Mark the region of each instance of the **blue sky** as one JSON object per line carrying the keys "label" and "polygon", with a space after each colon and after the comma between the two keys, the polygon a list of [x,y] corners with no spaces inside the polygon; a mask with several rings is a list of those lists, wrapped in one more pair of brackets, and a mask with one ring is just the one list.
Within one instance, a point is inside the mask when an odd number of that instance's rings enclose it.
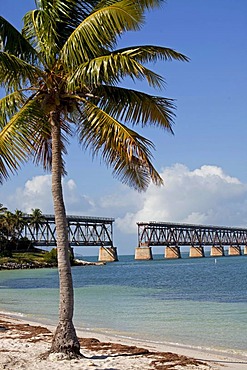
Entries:
{"label": "blue sky", "polygon": [[[170,47],[190,57],[190,63],[175,62],[157,63],[151,67],[166,78],[166,90],[153,92],[144,81],[133,86],[129,81],[124,81],[124,86],[175,99],[177,107],[174,129],[174,136],[152,128],[147,129],[142,133],[155,142],[154,164],[164,178],[165,186],[161,188],[151,186],[145,194],[138,194],[112,178],[111,170],[106,168],[99,160],[92,161],[89,153],[82,152],[77,143],[73,142],[69,148],[69,154],[66,160],[68,175],[64,180],[64,189],[67,213],[74,214],[112,217],[116,219],[114,230],[114,240],[121,253],[134,253],[134,249],[137,244],[137,231],[136,222],[147,221],[185,222],[220,225],[247,226],[247,150],[246,146],[247,128],[247,46],[246,42],[247,26],[247,0],[167,0],[161,8],[147,13],[146,22],[141,31],[124,34],[119,43],[119,47],[141,44],[154,44]],[[52,213],[52,204],[50,196],[50,176],[29,163],[15,176],[0,188],[0,202],[13,210],[17,208],[27,212],[38,206],[45,213]],[[33,7],[34,0],[0,2],[0,13],[17,27],[21,26],[21,19],[25,12]]]}

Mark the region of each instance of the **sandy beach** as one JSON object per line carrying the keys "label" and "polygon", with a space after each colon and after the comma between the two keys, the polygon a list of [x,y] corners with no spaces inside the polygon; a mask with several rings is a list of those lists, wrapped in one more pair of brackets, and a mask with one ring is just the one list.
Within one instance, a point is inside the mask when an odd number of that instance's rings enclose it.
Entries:
{"label": "sandy beach", "polygon": [[64,370],[77,369],[84,370],[91,369],[114,370],[129,370],[127,369],[139,370],[154,369],[152,370],[179,369],[218,370],[222,369],[229,370],[243,370],[247,368],[247,360],[236,357],[223,356],[220,354],[204,351],[197,351],[190,349],[172,346],[146,344],[136,341],[130,341],[117,338],[113,338],[106,335],[96,334],[92,338],[92,333],[82,332],[78,332],[78,337],[80,338],[82,358],[78,360],[68,360],[61,354],[51,354],[45,358],[43,356],[49,349],[54,328],[25,321],[2,314],[0,314],[0,369],[12,370],[16,369],[31,370],[29,369],[43,370],[47,369],[52,370]]}

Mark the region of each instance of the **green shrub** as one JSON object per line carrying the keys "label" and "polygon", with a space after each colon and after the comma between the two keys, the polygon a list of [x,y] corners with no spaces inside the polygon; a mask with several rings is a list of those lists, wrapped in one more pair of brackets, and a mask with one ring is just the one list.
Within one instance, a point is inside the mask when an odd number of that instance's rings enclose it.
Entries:
{"label": "green shrub", "polygon": [[[57,264],[57,250],[58,249],[54,248],[49,252],[47,252],[44,256],[44,258],[45,262],[55,264]],[[70,252],[69,251],[70,258],[70,262],[72,266],[73,264],[74,258]]]}
{"label": "green shrub", "polygon": [[57,250],[58,249],[54,248],[49,252],[47,252],[44,256],[44,258],[45,262],[55,264],[57,264]]}

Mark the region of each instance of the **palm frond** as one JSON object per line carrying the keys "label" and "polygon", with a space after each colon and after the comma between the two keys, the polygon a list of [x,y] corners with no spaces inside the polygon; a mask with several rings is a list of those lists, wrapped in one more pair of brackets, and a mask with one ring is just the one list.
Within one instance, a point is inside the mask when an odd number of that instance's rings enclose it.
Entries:
{"label": "palm frond", "polygon": [[144,66],[140,63],[127,55],[111,53],[112,54],[105,55],[92,59],[85,63],[79,66],[68,81],[68,89],[76,90],[78,86],[84,86],[84,84],[94,87],[98,86],[101,84],[115,84],[121,81],[125,77],[131,77],[133,80],[138,79],[146,79],[149,85],[153,87],[160,88],[164,85],[164,81],[162,77]]}
{"label": "palm frond", "polygon": [[7,95],[0,100],[0,128],[3,128],[6,124],[9,119],[16,113],[17,113],[20,108],[24,105],[26,98],[23,92],[21,91],[16,91],[12,93],[8,95]]}
{"label": "palm frond", "polygon": [[32,83],[36,83],[38,78],[42,76],[43,72],[38,68],[32,65],[17,57],[6,52],[0,52],[0,85],[8,89],[13,89],[18,90],[28,82]]}
{"label": "palm frond", "polygon": [[59,36],[57,32],[56,22],[57,20],[56,14],[50,14],[44,10],[38,9],[30,11],[24,16],[24,20],[23,35],[28,41],[38,52],[43,63],[47,68],[51,68],[55,62],[59,49],[57,42]]}
{"label": "palm frond", "polygon": [[113,168],[113,174],[123,182],[140,190],[145,190],[152,179],[158,185],[162,185],[162,180],[152,165],[150,160],[152,156],[150,149],[155,148],[152,142],[119,122],[95,105],[85,99],[84,104],[84,112],[82,121],[78,129],[79,139],[81,143],[85,148],[89,148],[94,156],[101,154],[101,157],[109,167]]}
{"label": "palm frond", "polygon": [[99,108],[105,111],[110,115],[118,120],[125,122],[129,122],[134,125],[141,125],[143,128],[147,125],[155,125],[165,129],[172,133],[173,133],[172,127],[174,123],[175,112],[174,114],[175,106],[173,100],[167,98],[154,96],[134,90],[111,86],[107,86],[101,85],[94,90],[94,95],[100,97],[93,100],[99,107]]}
{"label": "palm frond", "polygon": [[38,61],[38,56],[36,51],[16,28],[11,25],[7,20],[0,16],[0,50],[7,52],[14,55],[19,58],[24,60],[27,62],[34,63]]}
{"label": "palm frond", "polygon": [[0,147],[1,169],[2,178],[7,178],[9,175],[9,173],[13,173],[17,171],[20,166],[29,159],[31,153],[32,147],[32,134],[33,132],[32,127],[34,127],[36,123],[36,116],[37,118],[36,110],[37,108],[33,101],[31,101],[23,106],[20,111],[15,114],[5,126],[1,128],[0,135]]}
{"label": "palm frond", "polygon": [[147,9],[151,9],[156,7],[160,7],[165,0],[137,0],[138,6],[140,6],[140,8],[144,10]]}
{"label": "palm frond", "polygon": [[142,63],[151,62],[155,62],[159,60],[164,61],[169,61],[173,60],[184,61],[188,62],[189,58],[186,56],[170,48],[163,47],[159,46],[149,45],[144,45],[140,46],[133,46],[126,48],[116,50],[115,53],[121,53],[122,55],[126,55],[135,60]]}
{"label": "palm frond", "polygon": [[64,62],[68,69],[74,69],[82,63],[98,55],[102,55],[102,51],[106,48],[112,49],[116,42],[117,37],[123,32],[127,30],[138,30],[143,20],[142,13],[137,8],[132,0],[122,0],[111,5],[100,8],[90,14],[74,31],[70,36],[61,51],[60,56],[61,61]]}
{"label": "palm frond", "polygon": [[[161,4],[165,1],[163,0],[136,0],[134,5],[143,11],[147,9],[149,9],[161,6]],[[98,1],[98,3],[96,7],[96,9],[105,6],[118,2],[120,0],[100,0],[102,1]]]}
{"label": "palm frond", "polygon": [[145,163],[137,157],[133,156],[131,163],[122,161],[121,159],[116,160],[114,165],[113,172],[113,176],[120,180],[123,183],[133,188],[138,191],[144,191],[149,187],[151,180],[155,185],[159,186],[163,185],[163,180],[150,161],[146,161]]}
{"label": "palm frond", "polygon": [[[57,28],[59,36],[59,41],[61,41],[60,46],[61,47],[64,45],[68,38],[71,34],[91,13],[93,9],[99,0],[83,1],[72,0],[68,1],[58,1],[59,5],[57,6],[57,10],[59,22],[57,22]],[[62,7],[60,6],[63,2]],[[54,4],[51,5],[54,7]],[[65,4],[65,9],[64,7]]]}
{"label": "palm frond", "polygon": [[[51,126],[49,122],[49,116],[43,117],[40,111],[41,115],[37,121],[36,125],[33,132],[32,139],[32,152],[33,162],[37,165],[41,165],[45,171],[51,171],[52,165],[52,149],[51,130]],[[61,125],[61,151],[64,155],[68,153],[66,147],[68,143],[68,138],[71,134],[70,128],[63,119],[60,123]],[[63,160],[62,167],[62,174],[65,175],[66,173],[65,167],[65,163]]]}
{"label": "palm frond", "polygon": [[[9,173],[15,173],[20,167],[24,163],[32,158],[34,163],[43,167],[47,171],[51,171],[52,158],[51,128],[49,122],[48,116],[44,115],[38,98],[27,102],[10,120],[0,131],[0,182],[9,177]],[[63,154],[66,154],[67,135],[71,133],[65,122],[61,122],[62,133],[61,136],[61,149]],[[63,163],[62,173],[65,174],[65,163]]]}
{"label": "palm frond", "polygon": [[32,127],[31,151],[31,157],[33,158],[33,162],[37,165],[41,165],[45,171],[50,171],[52,163],[52,152],[51,133],[51,129],[50,125],[48,121],[48,117],[43,115],[41,111],[36,112],[37,118],[35,127]]}
{"label": "palm frond", "polygon": [[79,0],[58,0],[54,1],[46,0],[40,0],[35,2],[38,9],[46,12],[51,17],[56,20],[56,31],[58,36],[57,43],[60,49],[64,44],[73,31],[77,28],[84,19],[89,16],[89,15],[97,4],[99,3],[99,0],[78,1]]}

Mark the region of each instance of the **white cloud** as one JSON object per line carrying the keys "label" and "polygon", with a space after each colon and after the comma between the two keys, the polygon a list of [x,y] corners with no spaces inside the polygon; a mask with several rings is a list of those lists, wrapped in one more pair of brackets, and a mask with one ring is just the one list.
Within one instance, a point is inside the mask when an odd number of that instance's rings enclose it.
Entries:
{"label": "white cloud", "polygon": [[[120,184],[115,193],[107,194],[98,193],[97,197],[93,197],[89,194],[82,194],[78,185],[73,179],[63,180],[64,197],[68,214],[109,217],[115,218],[114,234],[118,240],[126,238],[130,235],[137,236],[137,222],[159,221],[164,222],[176,222],[202,224],[234,226],[247,226],[247,184],[243,184],[238,179],[228,175],[219,167],[206,165],[194,170],[189,170],[185,165],[177,164],[163,169],[161,175],[164,180],[164,186],[159,188],[153,185],[149,187],[146,193],[139,193]],[[30,212],[32,208],[39,208],[45,213],[53,213],[51,193],[51,175],[34,177],[26,182],[23,188],[18,188],[13,196],[7,201],[13,205],[12,210],[18,208],[25,212]]]}
{"label": "white cloud", "polygon": [[212,177],[216,178],[225,180],[227,183],[240,184],[240,182],[237,178],[228,176],[229,175],[224,174],[222,168],[215,166],[204,165],[199,169],[197,169],[191,172],[192,176],[201,176],[201,177],[210,179]]}
{"label": "white cloud", "polygon": [[161,175],[164,180],[165,185],[160,188],[151,185],[145,194],[142,195],[142,199],[141,206],[137,212],[128,212],[124,217],[116,219],[117,227],[126,233],[136,232],[136,223],[152,221],[189,223],[218,225],[235,226],[246,226],[247,222],[247,185],[242,183],[237,179],[226,175],[221,168],[214,166],[204,166],[191,172],[185,165],[177,164],[171,167],[163,169]]}
{"label": "white cloud", "polygon": [[[19,209],[27,213],[31,212],[31,208],[40,208],[44,214],[50,213],[53,214],[53,205],[51,191],[51,175],[45,175],[41,176],[36,176],[26,182],[23,188],[17,188],[15,193],[9,197],[8,202],[10,210]],[[70,213],[78,214],[83,215],[88,213],[90,209],[94,207],[94,202],[88,197],[79,193],[77,189],[76,183],[71,179],[63,181],[63,189],[66,206],[69,214]]]}
{"label": "white cloud", "polygon": [[106,210],[111,210],[115,217],[122,217],[130,211],[133,212],[137,212],[143,204],[143,195],[135,191],[124,185],[119,184],[121,185],[117,188],[117,192],[110,194],[105,195],[100,197],[99,202],[99,207]]}
{"label": "white cloud", "polygon": [[30,212],[32,208],[39,208],[45,213],[52,213],[52,209],[53,209],[52,205],[51,190],[51,175],[46,175],[44,176],[36,176],[26,182],[23,188],[17,188],[15,193],[9,197],[8,204],[13,205],[12,209],[19,209],[26,213]]}

